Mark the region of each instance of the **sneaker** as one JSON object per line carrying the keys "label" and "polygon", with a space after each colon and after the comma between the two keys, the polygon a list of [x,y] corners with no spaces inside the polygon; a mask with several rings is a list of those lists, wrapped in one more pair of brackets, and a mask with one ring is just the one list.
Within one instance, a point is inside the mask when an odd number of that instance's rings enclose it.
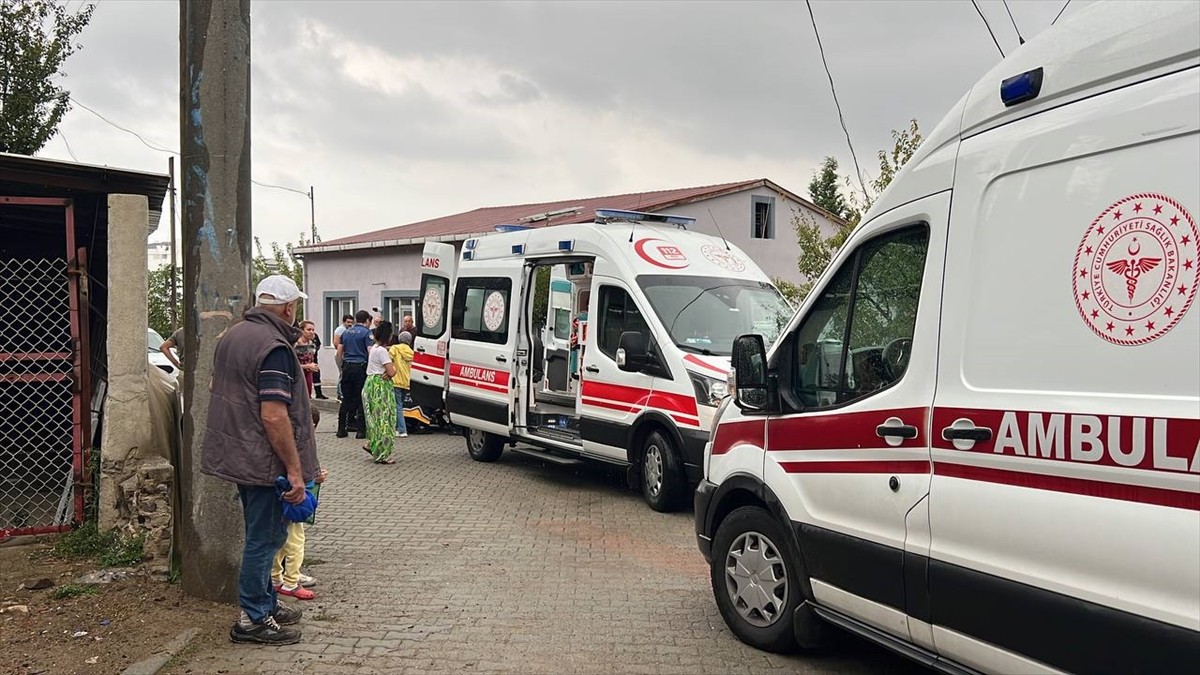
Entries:
{"label": "sneaker", "polygon": [[272,612],[271,617],[280,624],[286,626],[293,625],[299,622],[302,616],[302,610],[288,607],[281,603],[277,603],[275,611]]}
{"label": "sneaker", "polygon": [[405,432],[401,432],[396,435],[397,438],[407,438],[408,436],[409,435]]}
{"label": "sneaker", "polygon": [[281,584],[275,588],[278,594],[289,596],[301,600],[310,600],[315,598],[315,593],[308,589],[298,585],[294,587],[290,588]]}
{"label": "sneaker", "polygon": [[301,587],[308,588],[315,586],[317,584],[317,580],[313,577],[302,573],[299,576],[299,584]]}
{"label": "sneaker", "polygon": [[344,438],[348,436],[348,432],[345,430],[338,430],[336,433],[336,437],[339,438]]}
{"label": "sneaker", "polygon": [[272,616],[267,616],[262,623],[257,624],[239,621],[234,624],[230,631],[230,640],[236,643],[251,643],[271,645],[288,645],[298,643],[302,637],[299,629],[281,626],[279,622]]}

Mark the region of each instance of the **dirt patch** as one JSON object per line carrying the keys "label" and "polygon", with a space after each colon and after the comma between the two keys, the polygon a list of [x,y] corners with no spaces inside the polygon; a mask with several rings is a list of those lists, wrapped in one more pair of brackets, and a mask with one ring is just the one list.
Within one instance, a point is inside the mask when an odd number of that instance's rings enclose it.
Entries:
{"label": "dirt patch", "polygon": [[[224,634],[236,615],[236,608],[186,596],[162,574],[155,574],[143,567],[128,568],[129,573],[109,583],[92,585],[76,583],[81,576],[100,569],[98,562],[61,560],[51,557],[48,543],[0,549],[0,635],[0,673],[32,675],[36,673],[120,673],[124,668],[157,652],[181,631],[196,626],[206,635]],[[44,578],[52,580],[54,586],[39,590],[17,589],[23,583]],[[14,608],[22,605],[27,611]]]}

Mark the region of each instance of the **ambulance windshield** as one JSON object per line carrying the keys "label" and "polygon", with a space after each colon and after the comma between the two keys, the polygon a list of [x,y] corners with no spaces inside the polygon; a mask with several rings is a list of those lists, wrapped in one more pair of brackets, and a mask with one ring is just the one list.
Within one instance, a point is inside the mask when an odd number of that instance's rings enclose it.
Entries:
{"label": "ambulance windshield", "polygon": [[649,301],[653,310],[670,334],[675,344],[686,351],[700,354],[730,356],[734,338],[745,333],[759,333],[770,346],[795,312],[771,284],[751,280],[671,275],[647,275],[638,277],[638,282]]}

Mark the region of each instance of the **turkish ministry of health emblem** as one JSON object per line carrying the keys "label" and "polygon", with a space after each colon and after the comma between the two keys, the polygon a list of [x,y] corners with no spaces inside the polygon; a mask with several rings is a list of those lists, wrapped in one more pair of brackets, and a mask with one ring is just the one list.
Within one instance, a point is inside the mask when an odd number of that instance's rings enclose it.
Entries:
{"label": "turkish ministry of health emblem", "polygon": [[1076,305],[1084,321],[1095,334],[1114,344],[1131,346],[1149,343],[1170,331],[1185,315],[1197,293],[1198,281],[1197,239],[1200,235],[1193,217],[1175,199],[1155,194],[1137,194],[1125,198],[1110,206],[1093,221],[1085,234],[1076,255],[1073,282]]}

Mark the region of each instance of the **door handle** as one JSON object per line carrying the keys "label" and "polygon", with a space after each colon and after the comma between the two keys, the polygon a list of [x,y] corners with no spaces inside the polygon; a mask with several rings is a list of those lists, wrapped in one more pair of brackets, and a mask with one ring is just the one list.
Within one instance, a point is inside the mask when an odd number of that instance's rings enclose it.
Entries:
{"label": "door handle", "polygon": [[419,347],[415,350],[420,353],[425,353],[426,350],[422,347]]}
{"label": "door handle", "polygon": [[590,366],[585,367],[585,370],[590,373],[597,373],[601,370],[596,366],[592,365],[588,365]]}
{"label": "door handle", "polygon": [[885,424],[877,426],[876,431],[878,437],[889,438],[912,439],[917,437],[918,431],[915,426],[900,424],[901,425],[890,426]]}
{"label": "door handle", "polygon": [[507,358],[503,355],[499,355],[495,357],[497,362],[505,363],[507,362]]}
{"label": "door handle", "polygon": [[951,425],[942,429],[941,435],[944,440],[952,442],[955,449],[962,450],[971,450],[977,442],[985,442],[992,439],[992,429],[985,427],[977,427],[972,420],[964,418],[958,418]]}
{"label": "door handle", "polygon": [[942,430],[942,438],[947,441],[960,440],[966,440],[978,442],[989,441],[992,436],[992,432],[989,428],[981,427],[959,428],[947,427]]}

